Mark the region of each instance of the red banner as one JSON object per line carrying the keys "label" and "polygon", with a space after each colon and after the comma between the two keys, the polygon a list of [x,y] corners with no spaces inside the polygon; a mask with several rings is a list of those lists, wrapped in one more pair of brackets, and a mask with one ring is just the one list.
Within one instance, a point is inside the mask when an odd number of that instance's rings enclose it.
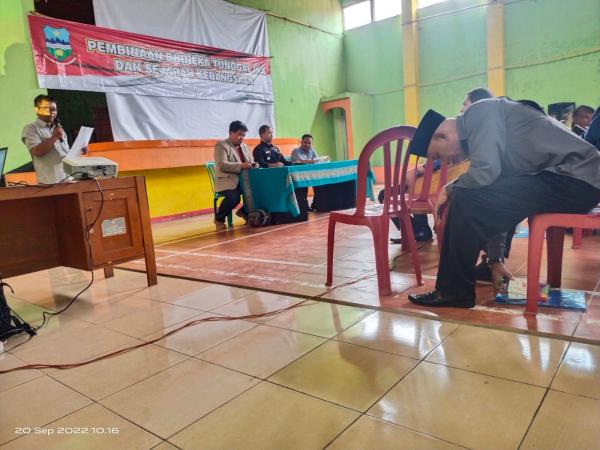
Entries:
{"label": "red banner", "polygon": [[261,103],[273,103],[269,58],[210,47],[49,18],[31,14],[28,18],[35,65],[40,87],[48,88],[161,96]]}

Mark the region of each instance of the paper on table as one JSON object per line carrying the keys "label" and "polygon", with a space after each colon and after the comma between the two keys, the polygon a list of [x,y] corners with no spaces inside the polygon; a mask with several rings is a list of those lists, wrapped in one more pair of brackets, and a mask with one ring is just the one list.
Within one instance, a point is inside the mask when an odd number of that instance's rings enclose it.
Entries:
{"label": "paper on table", "polygon": [[92,134],[94,130],[94,128],[82,126],[80,129],[76,139],[71,147],[66,157],[69,158],[77,157],[81,155],[81,150],[88,145]]}

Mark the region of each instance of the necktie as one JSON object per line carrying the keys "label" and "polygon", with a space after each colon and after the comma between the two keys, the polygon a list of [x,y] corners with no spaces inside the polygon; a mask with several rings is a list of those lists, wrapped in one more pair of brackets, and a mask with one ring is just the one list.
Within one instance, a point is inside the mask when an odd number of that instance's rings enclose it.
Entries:
{"label": "necktie", "polygon": [[243,152],[241,148],[241,146],[236,146],[235,148],[239,158],[241,162],[246,162],[246,158],[244,156]]}

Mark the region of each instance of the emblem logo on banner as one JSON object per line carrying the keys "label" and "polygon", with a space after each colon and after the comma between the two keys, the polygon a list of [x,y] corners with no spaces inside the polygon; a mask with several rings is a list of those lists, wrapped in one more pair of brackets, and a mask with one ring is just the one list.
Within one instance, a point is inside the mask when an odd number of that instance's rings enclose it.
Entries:
{"label": "emblem logo on banner", "polygon": [[69,39],[69,33],[67,29],[63,28],[54,28],[47,25],[43,27],[45,37],[45,42],[48,53],[52,56],[59,62],[63,62],[72,54],[72,50]]}

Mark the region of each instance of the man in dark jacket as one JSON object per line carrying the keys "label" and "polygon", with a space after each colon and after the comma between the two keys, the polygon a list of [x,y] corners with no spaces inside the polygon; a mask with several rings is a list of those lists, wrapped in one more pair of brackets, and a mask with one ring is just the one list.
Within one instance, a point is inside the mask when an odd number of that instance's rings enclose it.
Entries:
{"label": "man in dark jacket", "polygon": [[272,128],[268,125],[263,125],[259,128],[259,132],[261,143],[254,148],[253,153],[254,161],[262,168],[288,166],[294,164],[291,162],[286,160],[277,147],[272,144],[273,136]]}

